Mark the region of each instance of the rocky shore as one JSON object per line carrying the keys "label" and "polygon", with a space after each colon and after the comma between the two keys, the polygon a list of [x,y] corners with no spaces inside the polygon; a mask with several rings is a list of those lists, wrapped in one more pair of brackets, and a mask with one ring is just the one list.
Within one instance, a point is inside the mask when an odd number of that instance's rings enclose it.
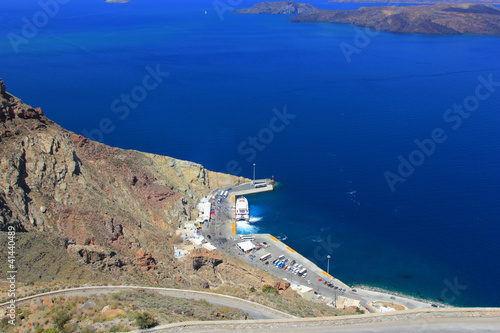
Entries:
{"label": "rocky shore", "polygon": [[355,289],[360,289],[378,292],[383,293],[389,295],[405,298],[414,300],[420,302],[430,304],[434,304],[437,306],[446,307],[448,308],[453,306],[446,304],[426,299],[412,296],[405,294],[388,290],[376,287],[369,286],[363,285],[356,285],[352,287]]}

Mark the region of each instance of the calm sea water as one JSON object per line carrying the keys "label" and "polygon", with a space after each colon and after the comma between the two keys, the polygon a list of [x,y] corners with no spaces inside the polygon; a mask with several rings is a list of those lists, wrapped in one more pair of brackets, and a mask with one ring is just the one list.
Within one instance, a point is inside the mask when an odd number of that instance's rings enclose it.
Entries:
{"label": "calm sea water", "polygon": [[[9,90],[34,106],[42,106],[48,117],[70,130],[102,140],[105,144],[172,156],[201,163],[209,169],[252,177],[252,163],[256,164],[257,177],[274,177],[280,183],[275,192],[249,196],[252,218],[250,224],[239,226],[240,231],[272,233],[325,269],[330,253],[330,272],[347,283],[361,283],[468,306],[499,306],[500,171],[500,86],[493,87],[489,97],[472,106],[475,110],[458,126],[457,120],[447,122],[442,118],[453,105],[472,101],[481,76],[500,82],[500,37],[399,35],[384,33],[364,39],[356,39],[360,31],[349,25],[288,23],[283,16],[237,15],[225,10],[220,17],[211,1],[140,1],[122,5],[93,1],[74,0],[60,6],[56,14],[20,44],[16,54],[8,38],[10,31],[21,36],[24,16],[30,22],[41,9],[35,1],[3,1],[0,5],[0,74]],[[388,171],[397,175],[400,155],[407,161],[411,154],[419,166],[391,191],[383,174]],[[417,154],[415,140],[427,140],[439,127],[446,138],[427,155]],[[145,91],[141,87],[148,67],[169,73],[155,89]],[[272,119],[286,108],[290,118],[284,126]],[[126,106],[121,94],[136,93],[137,103]],[[347,62],[340,45],[358,47]],[[258,149],[251,153],[252,137],[258,137]],[[322,8],[333,8],[325,1],[311,1]],[[242,1],[240,7],[249,6],[257,1]]]}

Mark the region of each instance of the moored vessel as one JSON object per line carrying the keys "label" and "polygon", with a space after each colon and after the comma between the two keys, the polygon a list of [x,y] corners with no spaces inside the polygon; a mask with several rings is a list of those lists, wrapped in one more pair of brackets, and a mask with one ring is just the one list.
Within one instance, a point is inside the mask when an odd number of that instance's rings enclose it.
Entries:
{"label": "moored vessel", "polygon": [[244,197],[239,197],[236,201],[236,205],[235,209],[236,219],[239,220],[243,220],[248,221],[249,219],[248,200]]}

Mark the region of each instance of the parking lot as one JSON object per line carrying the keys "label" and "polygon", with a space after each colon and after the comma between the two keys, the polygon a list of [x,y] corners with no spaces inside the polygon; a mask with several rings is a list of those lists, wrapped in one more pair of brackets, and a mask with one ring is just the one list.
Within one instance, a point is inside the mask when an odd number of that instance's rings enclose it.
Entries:
{"label": "parking lot", "polygon": [[[255,234],[253,235],[245,235],[256,238],[252,242],[257,246],[255,250],[247,253],[244,253],[237,248],[236,244],[242,241],[239,235],[233,235],[230,242],[236,245],[232,247],[232,252],[240,258],[258,269],[264,270],[275,276],[290,282],[290,283],[308,286],[314,290],[315,294],[335,299],[339,296],[345,296],[357,299],[357,295],[346,285],[340,281],[328,275],[309,260],[293,250],[284,243],[275,238],[269,234]],[[287,270],[283,268],[290,266],[295,267],[302,266],[306,274],[300,275],[297,271]],[[273,262],[277,259],[281,262],[287,261],[279,269]],[[260,258],[267,254],[271,255],[268,259],[261,261]]]}

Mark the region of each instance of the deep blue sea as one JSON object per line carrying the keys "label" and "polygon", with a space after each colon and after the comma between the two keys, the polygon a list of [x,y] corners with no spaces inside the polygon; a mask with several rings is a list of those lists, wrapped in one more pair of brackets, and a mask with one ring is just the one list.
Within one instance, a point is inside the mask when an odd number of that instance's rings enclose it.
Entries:
{"label": "deep blue sea", "polygon": [[[239,231],[272,233],[326,270],[327,254],[331,254],[330,273],[349,284],[366,284],[465,306],[500,306],[500,129],[500,36],[445,36],[374,34],[345,24],[292,24],[282,16],[233,14],[226,6],[247,7],[258,1],[182,1],[138,0],[128,4],[108,4],[101,0],[60,0],[58,8],[42,9],[37,1],[1,1],[0,6],[0,74],[9,91],[33,106],[41,106],[48,117],[68,129],[113,146],[150,152],[198,162],[211,170],[236,173],[251,178],[255,162],[257,179],[274,176],[279,184],[274,192],[249,196],[252,220]],[[323,8],[355,8],[362,5],[336,5],[316,0],[309,2]]]}

